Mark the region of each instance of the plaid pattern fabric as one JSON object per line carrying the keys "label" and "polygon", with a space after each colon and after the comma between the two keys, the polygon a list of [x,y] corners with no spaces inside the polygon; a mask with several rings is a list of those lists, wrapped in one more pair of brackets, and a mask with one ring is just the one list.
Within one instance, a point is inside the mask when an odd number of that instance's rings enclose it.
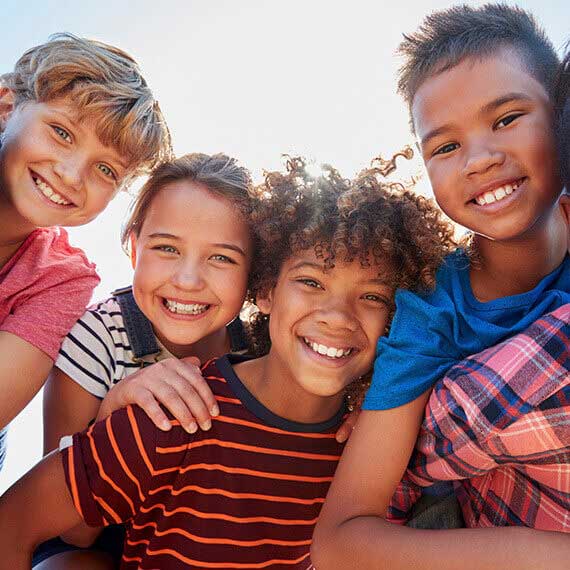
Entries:
{"label": "plaid pattern fabric", "polygon": [[570,532],[570,303],[536,321],[525,332],[459,363],[435,386],[426,409],[426,415],[409,468],[392,501],[389,517],[395,522],[404,522],[422,488],[439,481],[455,481],[467,527],[524,526],[540,529]]}

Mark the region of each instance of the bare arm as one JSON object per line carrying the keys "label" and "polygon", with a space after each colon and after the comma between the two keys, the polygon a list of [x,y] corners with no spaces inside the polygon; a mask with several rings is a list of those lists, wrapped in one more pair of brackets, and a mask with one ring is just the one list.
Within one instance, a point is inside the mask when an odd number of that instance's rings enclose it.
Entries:
{"label": "bare arm", "polygon": [[[102,401],[90,393],[58,368],[54,366],[44,389],[44,455],[57,448],[61,437],[81,431],[96,417]],[[90,527],[82,522],[73,528],[63,529],[67,532],[62,533],[62,538],[67,542],[76,546],[87,547],[91,545],[100,533],[101,529]]]}
{"label": "bare arm", "polygon": [[29,472],[12,486],[0,499],[0,551],[2,555],[2,567],[18,570],[30,570],[32,551],[40,543],[81,522],[81,518],[74,506],[66,484],[60,452],[54,451],[40,462]]}
{"label": "bare arm", "polygon": [[355,429],[345,449],[315,531],[312,550],[313,562],[317,568],[337,569],[364,568],[372,570],[387,569],[392,570],[421,568],[425,570],[435,569],[482,570],[504,568],[537,570],[542,568],[550,570],[567,568],[570,554],[570,539],[562,534],[542,532],[522,528],[439,530],[418,530],[388,523],[384,518],[390,497],[403,473],[416,437],[426,399],[425,395],[414,402],[393,410],[361,413]]}
{"label": "bare arm", "polygon": [[53,364],[52,359],[45,353],[28,342],[9,332],[0,332],[0,352],[3,356],[0,360],[0,387],[5,396],[0,399],[0,428],[6,426],[27,404],[39,390],[45,381]]}

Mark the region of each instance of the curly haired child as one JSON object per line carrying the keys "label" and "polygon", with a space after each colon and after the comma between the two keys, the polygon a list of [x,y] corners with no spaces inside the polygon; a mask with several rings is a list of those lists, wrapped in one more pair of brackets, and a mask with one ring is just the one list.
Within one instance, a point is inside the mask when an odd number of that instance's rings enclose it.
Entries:
{"label": "curly haired child", "polygon": [[[343,446],[335,440],[335,431],[345,413],[345,389],[368,373],[374,360],[376,342],[390,321],[395,286],[421,287],[430,283],[447,250],[442,239],[451,232],[428,202],[401,188],[388,187],[368,171],[351,184],[329,167],[319,179],[309,177],[300,159],[290,159],[286,173],[267,173],[265,182],[257,188],[258,200],[251,217],[260,237],[260,252],[252,269],[251,291],[261,314],[254,320],[258,358],[230,355],[207,362],[202,370],[221,410],[209,430],[189,434],[177,421],[169,431],[160,431],[142,410],[131,405],[85,431],[61,441],[61,449],[49,455],[0,499],[0,523],[6,530],[0,538],[4,559],[14,570],[27,567],[34,544],[83,520],[94,526],[125,520],[128,530],[121,568],[150,568],[173,569],[194,567],[243,568],[308,568],[311,535]],[[402,228],[414,229],[406,240],[399,239]]]}

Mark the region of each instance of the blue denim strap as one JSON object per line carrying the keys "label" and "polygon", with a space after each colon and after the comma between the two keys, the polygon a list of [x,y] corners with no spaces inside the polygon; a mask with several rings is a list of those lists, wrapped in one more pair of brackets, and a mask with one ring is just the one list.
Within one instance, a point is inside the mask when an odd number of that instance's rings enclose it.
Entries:
{"label": "blue denim strap", "polygon": [[132,287],[130,286],[115,290],[112,294],[117,300],[120,306],[126,332],[133,354],[133,361],[142,363],[142,359],[148,356],[160,354],[161,350],[157,342],[151,323],[142,312],[135,301],[132,291]]}

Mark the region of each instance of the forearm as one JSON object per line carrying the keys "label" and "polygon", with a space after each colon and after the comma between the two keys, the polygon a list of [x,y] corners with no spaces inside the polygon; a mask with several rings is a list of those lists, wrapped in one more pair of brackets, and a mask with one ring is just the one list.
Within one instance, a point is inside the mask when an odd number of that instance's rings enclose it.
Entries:
{"label": "forearm", "polygon": [[420,530],[394,525],[378,517],[362,516],[347,521],[334,528],[319,528],[315,534],[312,549],[312,560],[317,568],[346,570],[352,568],[375,570],[411,570],[419,568],[423,570],[494,570],[498,568],[518,570],[567,570],[570,553],[570,537],[561,533],[537,531],[521,527],[443,530]]}
{"label": "forearm", "polygon": [[[79,523],[81,519],[74,507],[66,483],[60,453],[56,451],[48,455],[9,489],[0,499],[0,551],[2,555],[2,564],[11,569],[30,568],[30,560],[33,550],[39,543],[57,535]],[[13,561],[13,564],[8,564],[7,560]]]}

